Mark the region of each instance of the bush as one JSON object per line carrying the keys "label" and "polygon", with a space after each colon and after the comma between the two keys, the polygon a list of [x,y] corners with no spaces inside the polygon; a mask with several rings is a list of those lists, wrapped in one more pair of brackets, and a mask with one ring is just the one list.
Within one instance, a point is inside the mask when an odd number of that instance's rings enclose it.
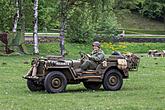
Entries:
{"label": "bush", "polygon": [[158,2],[151,0],[145,0],[143,7],[142,14],[147,17],[153,19],[160,20],[158,21],[163,21],[164,19],[165,9],[164,11],[165,5],[165,3],[161,3],[160,1],[156,1]]}

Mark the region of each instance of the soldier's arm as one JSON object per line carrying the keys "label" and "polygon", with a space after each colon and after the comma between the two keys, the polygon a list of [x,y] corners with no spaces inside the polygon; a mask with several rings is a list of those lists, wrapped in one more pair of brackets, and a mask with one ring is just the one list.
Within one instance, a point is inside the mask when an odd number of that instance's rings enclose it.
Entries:
{"label": "soldier's arm", "polygon": [[91,60],[98,62],[103,60],[104,58],[104,54],[102,53],[100,53],[96,56],[91,56],[90,59]]}

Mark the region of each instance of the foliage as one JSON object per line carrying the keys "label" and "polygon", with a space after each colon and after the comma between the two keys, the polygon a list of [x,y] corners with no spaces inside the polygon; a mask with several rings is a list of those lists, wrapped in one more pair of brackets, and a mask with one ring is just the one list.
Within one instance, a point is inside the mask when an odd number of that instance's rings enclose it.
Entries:
{"label": "foliage", "polygon": [[98,21],[98,23],[96,31],[97,36],[96,36],[95,40],[98,40],[104,42],[113,42],[113,38],[115,38],[118,34],[117,29],[119,25],[118,24],[116,19],[117,19],[114,14],[115,13],[110,12],[108,13],[103,13],[102,16]]}
{"label": "foliage", "polygon": [[[165,9],[165,2],[161,0],[64,0],[67,6],[65,11],[66,17],[66,29],[65,33],[70,42],[79,42],[83,43],[92,41],[96,36],[100,36],[103,41],[107,41],[107,39],[111,39],[115,34],[118,34],[116,29],[119,27],[119,24],[123,25],[123,23],[119,19],[117,23],[117,18],[116,18],[114,13],[113,8],[118,9],[123,13],[124,12],[119,9],[127,9],[132,11],[136,10],[145,16],[149,17],[150,18],[162,20],[164,19]],[[49,3],[45,0],[39,0],[39,31],[45,32],[49,32],[53,29],[60,29],[61,17],[60,12],[61,14],[60,0],[49,0]],[[13,22],[14,14],[15,16],[16,9],[14,1],[10,0],[1,0],[0,3],[1,8],[0,11],[0,31],[11,31]],[[26,33],[28,30],[28,32],[33,30],[33,0],[24,0],[23,9],[23,11],[25,15],[25,19]],[[119,18],[124,19],[126,18],[128,22],[124,21],[126,25],[124,28],[131,27],[132,27],[133,24],[135,28],[147,29],[144,25],[140,26],[136,22],[130,21],[129,17],[127,15],[123,14],[123,16],[116,16]],[[157,25],[157,27],[153,26],[151,27],[157,28],[161,25]],[[144,24],[146,23],[142,23],[140,24]],[[125,16],[125,18],[122,17]]]}
{"label": "foliage", "polygon": [[122,9],[128,9],[132,12],[135,12],[141,14],[146,17],[160,21],[163,21],[164,20],[165,12],[165,1],[163,0],[115,0],[115,3],[114,8],[119,10]]}
{"label": "foliage", "polygon": [[143,7],[143,12],[142,10],[143,15],[153,19],[156,19],[162,21],[164,19],[165,13],[165,1],[163,0],[155,0],[157,1],[153,0],[145,0]]}
{"label": "foliage", "polygon": [[0,11],[0,31],[4,32],[8,32],[12,30],[12,26],[13,16],[15,13],[15,9],[13,3],[14,5],[14,2],[10,0],[0,0],[0,8],[1,6]]}
{"label": "foliage", "polygon": [[103,49],[111,51],[118,51],[125,52],[123,50],[127,48],[127,46],[125,42],[121,43],[123,42],[118,42],[120,43],[114,43],[116,44],[110,43],[103,43],[102,46]]}
{"label": "foliage", "polygon": [[33,29],[33,11],[32,11],[34,6],[32,0],[24,0],[24,10],[25,18],[25,22],[26,32],[27,32],[31,31],[32,33]]}
{"label": "foliage", "polygon": [[59,21],[56,19],[60,16],[57,14],[59,14],[58,10],[59,11],[58,7],[59,7],[57,2],[56,0],[48,2],[45,0],[41,0],[41,1],[39,0],[39,30],[44,31],[42,32],[47,32],[47,31],[52,29],[54,28],[58,28],[59,24]]}
{"label": "foliage", "polygon": [[[47,2],[46,0],[39,0],[38,15],[38,25],[39,31],[44,32],[50,31],[52,29],[56,28],[59,23],[57,21],[57,10],[58,12],[57,8],[58,4],[57,6],[57,1],[55,0],[48,0],[51,2]],[[25,1],[24,2],[25,17],[26,27],[26,31],[29,32],[33,31],[33,5],[34,7],[33,2],[32,0],[27,0]]]}
{"label": "foliage", "polygon": [[116,31],[117,26],[117,22],[115,17],[112,11],[112,7],[113,1],[109,0],[103,1],[105,0],[98,0],[92,1],[94,0],[90,0],[85,2],[83,1],[79,1],[75,3],[80,5],[75,7],[70,11],[68,19],[67,30],[67,34],[72,42],[87,42],[91,41],[94,37],[96,33],[99,34],[103,34],[107,36],[108,38],[110,33],[114,33],[114,31]]}
{"label": "foliage", "polygon": [[140,2],[141,4],[141,1],[137,0],[115,0],[114,8],[117,9],[126,9],[135,10],[139,8],[139,6],[138,6]]}
{"label": "foliage", "polygon": [[72,12],[71,11],[67,22],[67,35],[71,42],[77,42],[81,43],[91,41],[92,37],[91,39],[92,34],[91,34],[93,30],[94,24],[92,24],[92,21],[90,16],[89,9],[86,8],[89,6],[85,6],[88,4],[84,4],[84,7],[82,4],[82,6],[78,8],[74,8]]}
{"label": "foliage", "polygon": [[[111,0],[90,0],[86,1],[82,0],[63,0],[64,2],[64,10],[62,10],[61,5],[61,0],[49,0],[49,3],[45,0],[39,0],[39,6],[38,10],[39,14],[39,20],[38,24],[39,30],[45,32],[50,31],[53,29],[59,29],[62,19],[61,13],[64,11],[66,23],[65,33],[68,38],[71,42],[82,42],[80,43],[91,41],[94,37],[97,31],[101,31],[98,33],[105,34],[114,33],[116,30],[117,26],[117,22],[112,10],[113,1]],[[1,31],[10,30],[11,30],[12,26],[13,19],[16,11],[16,9],[14,1],[9,0],[3,1],[5,0],[1,0],[0,3],[1,8],[0,13],[1,22],[0,29]],[[32,31],[33,29],[33,4],[34,0],[26,0],[23,5],[22,3],[23,8],[22,13],[24,13],[25,17],[24,16],[25,20],[26,32]]]}

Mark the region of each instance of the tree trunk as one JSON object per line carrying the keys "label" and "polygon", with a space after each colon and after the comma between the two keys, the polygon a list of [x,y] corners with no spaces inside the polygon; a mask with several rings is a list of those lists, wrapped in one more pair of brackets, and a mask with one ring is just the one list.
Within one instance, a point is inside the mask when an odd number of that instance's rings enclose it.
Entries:
{"label": "tree trunk", "polygon": [[17,26],[20,15],[19,14],[19,0],[16,0],[16,13],[14,17],[13,30],[11,30],[15,33],[17,30]]}
{"label": "tree trunk", "polygon": [[34,54],[39,54],[38,43],[38,0],[34,0],[34,30],[33,34],[34,48]]}
{"label": "tree trunk", "polygon": [[16,9],[16,13],[14,17],[13,24],[12,33],[13,31],[12,36],[12,37],[10,36],[12,40],[11,44],[9,44],[14,50],[21,53],[25,53],[24,49],[23,49],[22,45],[24,42],[25,25],[25,21],[24,10],[24,0],[15,0]]}
{"label": "tree trunk", "polygon": [[19,48],[22,53],[26,54],[25,50],[22,44],[25,42],[24,34],[25,32],[25,15],[24,4],[24,0],[20,0],[20,16],[21,14],[20,18],[20,22],[21,26],[20,25],[21,29],[20,31],[21,31],[20,39]]}
{"label": "tree trunk", "polygon": [[66,21],[65,17],[66,19],[65,13],[65,9],[64,4],[65,6],[64,1],[65,0],[61,0],[61,23],[60,36],[60,44],[61,54],[64,58],[65,49],[64,44],[64,36],[65,24],[66,22],[65,19]]}
{"label": "tree trunk", "polygon": [[165,13],[164,15],[164,31],[165,29]]}
{"label": "tree trunk", "polygon": [[65,26],[64,21],[61,25],[60,36],[60,46],[61,50],[61,54],[64,58],[65,49],[64,44],[64,28]]}
{"label": "tree trunk", "polygon": [[24,3],[25,5],[24,1],[26,0],[21,0],[21,8],[20,13],[21,11],[20,15],[21,13],[21,32],[23,33],[23,37],[24,37],[25,29],[25,14]]}

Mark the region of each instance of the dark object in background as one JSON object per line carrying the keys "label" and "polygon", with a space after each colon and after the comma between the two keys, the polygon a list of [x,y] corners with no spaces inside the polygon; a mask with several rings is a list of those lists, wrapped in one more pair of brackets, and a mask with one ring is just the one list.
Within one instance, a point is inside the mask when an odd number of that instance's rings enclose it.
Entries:
{"label": "dark object in background", "polygon": [[151,57],[165,57],[165,50],[160,51],[156,50],[149,50],[148,52],[148,56]]}
{"label": "dark object in background", "polygon": [[0,40],[4,45],[5,49],[4,47],[5,51],[5,53],[8,54],[13,53],[11,52],[15,52],[9,48],[8,43],[8,34],[4,32],[5,33],[0,33]]}

